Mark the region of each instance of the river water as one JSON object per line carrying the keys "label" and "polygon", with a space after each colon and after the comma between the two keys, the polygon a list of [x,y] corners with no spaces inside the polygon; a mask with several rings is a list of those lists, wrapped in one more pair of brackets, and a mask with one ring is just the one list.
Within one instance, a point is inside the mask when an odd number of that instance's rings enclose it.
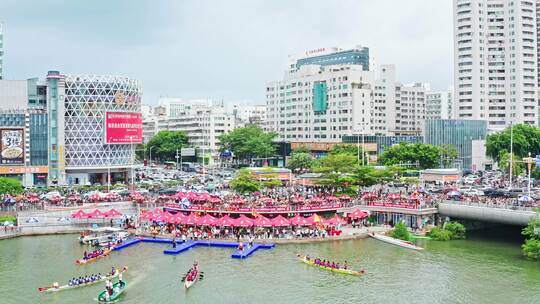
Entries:
{"label": "river water", "polygon": [[[498,240],[484,235],[472,236],[468,240],[447,242],[421,241],[426,251],[418,252],[386,244],[373,239],[342,241],[314,244],[301,244],[279,245],[270,250],[260,250],[246,260],[231,259],[232,249],[199,247],[175,256],[162,254],[167,245],[145,243],[132,246],[93,263],[82,266],[73,263],[86,249],[76,241],[76,235],[56,236],[27,237],[0,241],[0,303],[93,303],[105,284],[48,294],[39,294],[36,289],[57,280],[62,284],[74,276],[109,271],[112,266],[130,266],[125,278],[129,286],[119,303],[385,303],[540,303],[540,264],[523,259],[520,255],[519,242]],[[298,262],[294,256],[300,252],[340,261],[347,259],[353,266],[365,268],[367,274],[361,278],[327,272]],[[179,278],[197,258],[206,277],[187,291],[183,290]]]}

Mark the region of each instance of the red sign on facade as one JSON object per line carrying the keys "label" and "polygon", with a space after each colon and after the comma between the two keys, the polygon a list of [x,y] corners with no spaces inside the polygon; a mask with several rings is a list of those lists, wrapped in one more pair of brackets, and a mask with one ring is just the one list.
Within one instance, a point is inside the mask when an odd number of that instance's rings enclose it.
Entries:
{"label": "red sign on facade", "polygon": [[135,144],[142,143],[142,113],[118,112],[106,112],[105,123],[105,142],[108,144]]}

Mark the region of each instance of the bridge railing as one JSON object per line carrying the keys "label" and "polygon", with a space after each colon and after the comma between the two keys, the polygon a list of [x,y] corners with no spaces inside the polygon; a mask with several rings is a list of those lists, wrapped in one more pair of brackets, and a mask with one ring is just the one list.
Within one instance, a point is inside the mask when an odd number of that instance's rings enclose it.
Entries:
{"label": "bridge railing", "polygon": [[535,211],[539,208],[535,206],[521,204],[518,202],[494,202],[490,201],[490,202],[466,201],[442,200],[439,202],[449,204],[469,206],[489,208],[503,209],[519,211]]}

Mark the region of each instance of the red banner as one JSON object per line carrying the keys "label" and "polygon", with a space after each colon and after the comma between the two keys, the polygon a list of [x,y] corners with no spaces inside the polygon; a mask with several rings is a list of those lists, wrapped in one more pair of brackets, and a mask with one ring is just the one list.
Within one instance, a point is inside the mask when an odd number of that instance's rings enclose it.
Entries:
{"label": "red banner", "polygon": [[324,211],[335,210],[341,208],[341,204],[324,205],[314,206],[306,206],[293,208],[286,206],[269,207],[255,208],[240,208],[236,207],[222,208],[205,208],[197,206],[191,206],[185,209],[180,208],[177,204],[167,204],[166,208],[177,210],[181,210],[199,212],[214,212],[218,211],[235,213],[233,212],[252,213],[252,212],[259,213],[269,213],[292,212],[290,213],[299,212],[305,212]]}
{"label": "red banner", "polygon": [[108,144],[135,144],[142,143],[142,113],[120,112],[106,112],[105,123],[105,142]]}
{"label": "red banner", "polygon": [[370,206],[387,207],[395,208],[412,209],[417,209],[416,205],[404,204],[385,203],[383,202],[372,202],[374,203],[369,203]]}

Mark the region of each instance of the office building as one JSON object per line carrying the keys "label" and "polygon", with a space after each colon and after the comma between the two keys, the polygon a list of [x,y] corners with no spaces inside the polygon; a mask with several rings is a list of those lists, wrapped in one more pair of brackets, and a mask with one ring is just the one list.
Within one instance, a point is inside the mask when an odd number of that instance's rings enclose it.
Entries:
{"label": "office building", "polygon": [[426,120],[443,119],[454,119],[453,106],[453,93],[451,89],[447,91],[431,91],[425,93],[426,104],[426,108],[425,115]]}
{"label": "office building", "polygon": [[3,36],[3,23],[0,22],[0,80],[4,79],[4,72],[3,68],[4,64],[4,55]]}
{"label": "office building", "polygon": [[512,123],[538,124],[538,94],[537,1],[485,0],[453,0],[454,26],[454,45],[455,111],[457,119],[487,120],[489,131],[501,130]]}
{"label": "office building", "polygon": [[49,177],[52,184],[108,184],[107,173],[111,174],[111,182],[129,182],[132,176],[135,157],[135,145],[142,142],[141,86],[138,81],[124,77],[83,75],[71,75],[65,76],[56,71],[50,71],[47,76],[47,102],[49,118]]}
{"label": "office building", "polygon": [[487,121],[483,120],[439,120],[426,120],[424,142],[428,144],[440,146],[443,145],[450,145],[455,147],[459,153],[456,161],[452,167],[456,167],[460,169],[473,169],[473,162],[473,142],[485,140],[487,135]]}
{"label": "office building", "polygon": [[264,128],[265,123],[266,119],[266,105],[261,105],[239,104],[234,104],[233,106],[232,113],[235,119],[235,124],[237,128],[242,127],[248,125],[257,125]]}

